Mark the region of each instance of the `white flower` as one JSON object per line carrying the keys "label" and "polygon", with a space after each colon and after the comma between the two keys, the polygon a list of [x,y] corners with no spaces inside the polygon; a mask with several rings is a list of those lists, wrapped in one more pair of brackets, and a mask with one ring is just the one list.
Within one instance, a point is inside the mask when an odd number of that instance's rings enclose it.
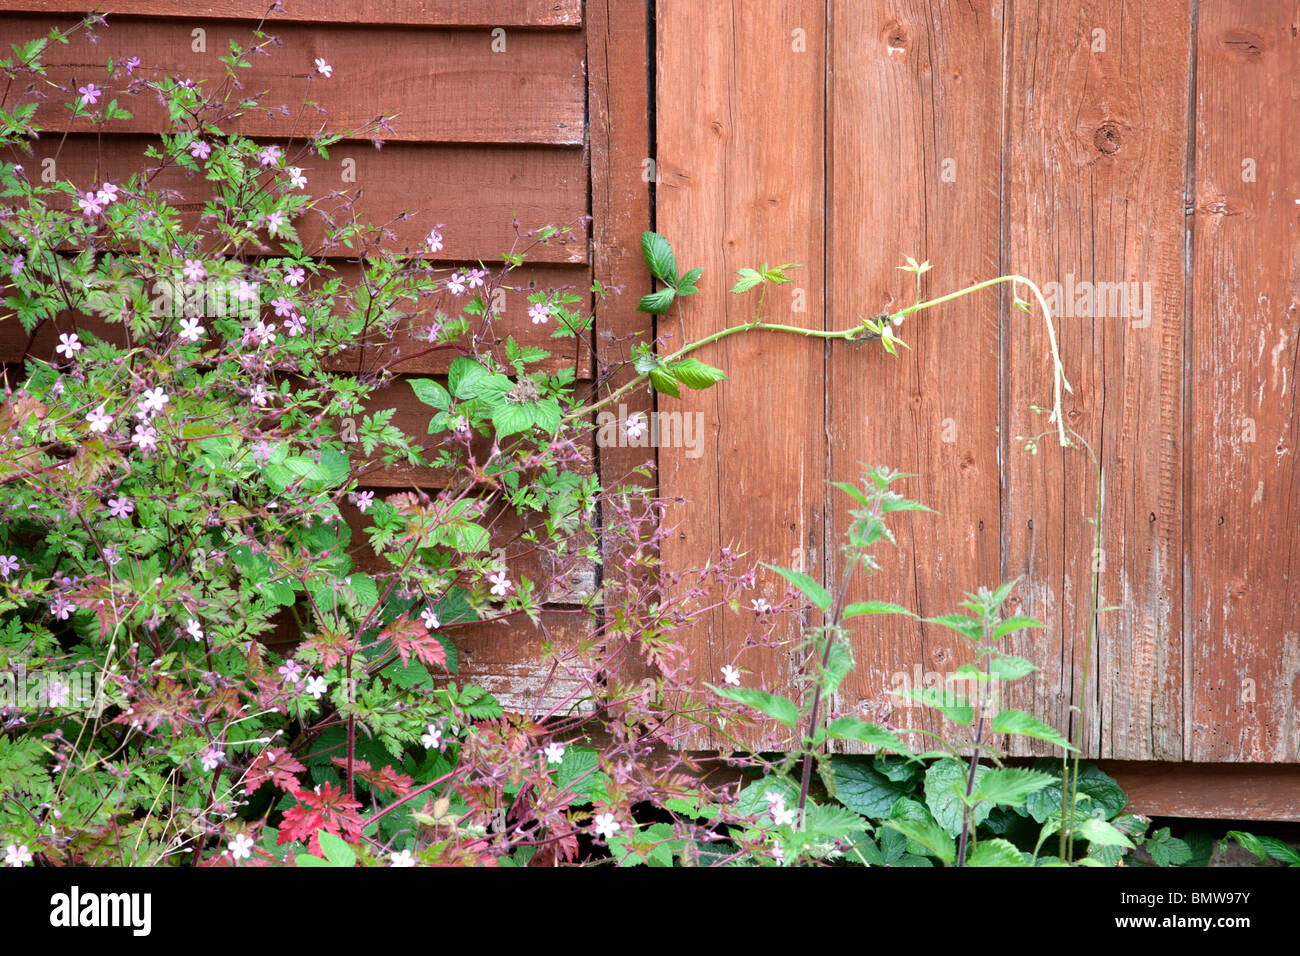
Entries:
{"label": "white flower", "polygon": [[598,835],[607,840],[613,837],[621,828],[621,824],[617,821],[612,813],[597,814],[594,820],[595,829]]}
{"label": "white flower", "polygon": [[432,608],[427,608],[422,612],[421,617],[427,629],[431,630],[440,628],[440,621],[437,615]]}
{"label": "white flower", "polygon": [[785,808],[783,796],[776,793],[768,792],[765,796],[769,804],[768,810],[775,824],[779,826],[792,825],[795,818],[795,811]]}
{"label": "white flower", "polygon": [[637,440],[646,432],[646,423],[644,418],[639,412],[626,420],[625,427],[626,433],[629,439]]}
{"label": "white flower", "polygon": [[761,614],[771,611],[771,606],[764,598],[757,598],[752,600],[751,605],[754,611]]}
{"label": "white flower", "polygon": [[292,186],[296,188],[304,188],[307,184],[307,179],[300,167],[289,167],[288,170]]}
{"label": "white flower", "polygon": [[500,571],[488,576],[493,585],[490,590],[492,594],[503,597],[513,588],[512,583],[508,580],[504,571]]}
{"label": "white flower", "polygon": [[106,412],[105,406],[101,405],[87,416],[88,421],[91,433],[101,433],[106,432],[112,423],[112,419]]}
{"label": "white flower", "polygon": [[546,745],[543,752],[547,760],[548,764],[558,764],[562,762],[566,749],[564,744],[557,742],[553,742]]}
{"label": "white flower", "polygon": [[69,704],[69,687],[58,680],[50,683],[47,689],[48,702],[51,707],[67,707]]}
{"label": "white flower", "polygon": [[25,844],[19,845],[10,844],[6,849],[5,860],[5,865],[12,867],[19,867],[31,862],[33,857],[29,849]]}
{"label": "white flower", "polygon": [[441,747],[441,730],[432,724],[427,725],[428,732],[421,737],[421,743],[427,750]]}
{"label": "white flower", "polygon": [[740,671],[732,665],[725,665],[720,669],[725,683],[731,685],[736,686],[740,686]]}
{"label": "white flower", "polygon": [[181,320],[180,337],[190,342],[197,342],[198,340],[205,331],[198,318],[186,318]]}
{"label": "white flower", "polygon": [[332,74],[332,67],[322,58],[315,58],[315,64],[316,70],[322,75],[327,78],[330,78]]}
{"label": "white flower", "polygon": [[193,619],[188,619],[186,627],[186,631],[193,640],[197,641],[202,639],[204,635],[200,622]]}
{"label": "white flower", "polygon": [[200,755],[201,766],[205,772],[210,772],[216,769],[220,764],[222,756],[221,751],[215,747],[209,747],[203,751]]}
{"label": "white flower", "polygon": [[239,834],[228,843],[228,850],[233,859],[237,860],[251,857],[251,850],[254,845],[254,841],[246,834]]}
{"label": "white flower", "polygon": [[416,866],[415,862],[410,849],[392,853],[390,857],[390,866],[402,868]]}
{"label": "white flower", "polygon": [[328,685],[324,677],[312,675],[308,679],[305,686],[305,692],[312,695],[314,699],[319,700],[323,694],[327,691]]}
{"label": "white flower", "polygon": [[169,396],[165,392],[162,387],[155,387],[144,392],[139,407],[142,412],[161,412],[166,404],[170,401]]}

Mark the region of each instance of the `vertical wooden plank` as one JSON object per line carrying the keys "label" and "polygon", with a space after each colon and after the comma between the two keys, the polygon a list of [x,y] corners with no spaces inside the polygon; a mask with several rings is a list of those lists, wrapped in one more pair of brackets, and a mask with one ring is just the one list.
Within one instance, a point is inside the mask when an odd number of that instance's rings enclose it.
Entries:
{"label": "vertical wooden plank", "polygon": [[1300,341],[1300,156],[1295,147],[1295,115],[1300,89],[1300,4],[1258,1],[1200,5],[1197,50],[1194,322],[1190,339],[1189,517],[1187,539],[1189,747],[1195,761],[1300,761],[1300,437],[1295,398]]}
{"label": "vertical wooden plank", "polygon": [[[871,4],[837,0],[832,5],[830,307],[830,322],[840,329],[862,317],[908,305],[915,297],[915,277],[898,269],[906,255],[935,262],[923,283],[928,298],[998,274],[1002,51],[1001,3],[977,6],[916,0]],[[831,480],[857,482],[865,466],[885,465],[912,474],[898,489],[941,513],[893,515],[899,547],[878,546],[881,572],[858,581],[850,600],[891,599],[928,616],[954,611],[966,592],[998,584],[998,297],[984,293],[908,318],[899,332],[911,348],[893,359],[875,342],[862,347],[833,346],[827,365]],[[886,696],[888,691],[940,683],[970,658],[956,632],[895,618],[861,618],[853,647],[858,666],[836,701],[840,711],[868,716],[882,704],[892,704],[894,725],[939,730],[933,711]],[[835,491],[825,556],[837,566],[851,502]]]}
{"label": "vertical wooden plank", "polygon": [[1082,743],[1086,755],[1131,759],[1182,758],[1181,542],[1182,316],[1184,305],[1184,220],[1181,188],[1185,180],[1189,7],[1185,0],[1091,0],[1081,4],[1015,5],[1008,56],[1006,267],[1046,284],[1057,311],[1061,352],[1076,394],[1066,399],[1065,423],[1082,435],[1101,458],[1105,494],[1102,548],[1094,555],[1093,524],[1096,484],[1087,454],[1046,439],[1032,458],[1015,439],[1051,427],[1028,406],[1050,404],[1051,377],[1041,320],[1010,309],[1004,319],[1003,508],[1007,534],[1006,575],[1024,574],[1019,611],[1047,622],[1047,630],[1019,634],[1013,643],[1019,653],[1044,667],[1014,702],[1059,727],[1066,728],[1084,664],[1094,562],[1102,569],[1101,602],[1122,608],[1103,614],[1088,686],[1082,690]]}
{"label": "vertical wooden plank", "polygon": [[[605,396],[635,376],[630,368],[613,375],[610,368],[628,362],[634,345],[654,340],[654,317],[636,310],[640,298],[651,290],[651,281],[640,252],[640,236],[651,227],[651,160],[650,17],[647,0],[588,0],[586,14],[593,275],[605,288],[621,288],[621,294],[594,300],[596,376]],[[656,455],[654,448],[615,444],[597,448],[599,474],[606,490],[627,486],[644,486],[654,491]],[[654,583],[624,566],[631,549],[608,535],[602,541],[602,580],[636,587]],[[608,410],[622,423],[635,415],[648,416],[655,410],[650,391],[636,388]],[[630,683],[650,675],[650,668],[641,658],[629,653],[620,659],[619,679]]]}
{"label": "vertical wooden plank", "polygon": [[[756,296],[731,296],[737,268],[791,262],[803,264],[793,282],[768,295],[767,315],[779,323],[823,327],[825,0],[770,0],[701,4],[680,0],[657,2],[657,140],[661,179],[657,192],[657,227],[674,243],[680,268],[704,267],[700,290],[685,309],[686,335],[693,338],[752,319]],[[659,409],[702,416],[705,436],[702,456],[689,458],[682,449],[660,448],[662,492],[690,499],[667,516],[675,530],[664,546],[665,563],[675,570],[702,566],[720,546],[743,547],[752,559],[820,566],[825,472],[823,345],[790,334],[744,333],[699,351],[698,358],[725,369],[730,379],[703,393],[684,391],[682,402],[661,397]],[[756,620],[754,613],[717,607],[689,637],[694,673],[714,682]],[[741,661],[746,686],[785,687],[799,666],[792,630],[785,650],[746,654]],[[774,575],[762,579],[772,604],[785,592]],[[672,315],[660,328],[677,333],[677,319]],[[718,742],[696,738],[687,745],[707,746]]]}

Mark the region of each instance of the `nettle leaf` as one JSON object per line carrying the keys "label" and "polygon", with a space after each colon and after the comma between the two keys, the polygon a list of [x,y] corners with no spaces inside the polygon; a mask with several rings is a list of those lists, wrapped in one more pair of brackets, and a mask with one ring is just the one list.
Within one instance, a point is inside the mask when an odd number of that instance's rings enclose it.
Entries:
{"label": "nettle leaf", "polygon": [[975,795],[996,804],[1014,807],[1022,807],[1030,794],[1051,785],[1056,779],[1050,774],[1017,768],[992,769],[980,779]]}
{"label": "nettle leaf", "polygon": [[844,614],[844,618],[873,614],[900,614],[914,618],[919,617],[915,613],[899,605],[882,601],[867,601],[849,604],[846,608]]}
{"label": "nettle leaf", "polygon": [[980,620],[959,614],[947,614],[923,619],[925,623],[937,624],[956,631],[970,642],[976,642],[980,640],[982,635],[982,626]]}
{"label": "nettle leaf", "polygon": [[641,298],[637,307],[638,311],[656,315],[665,314],[671,306],[676,294],[674,288],[668,287],[646,295]]}
{"label": "nettle leaf", "polygon": [[868,825],[867,821],[852,810],[831,805],[814,805],[806,807],[804,831],[813,840],[827,841],[864,831]]}
{"label": "nettle leaf", "polygon": [[999,838],[981,840],[966,856],[966,865],[974,867],[1023,867],[1029,865],[1024,854],[1007,840]]}
{"label": "nettle leaf", "polygon": [[[924,792],[927,806],[941,828],[953,836],[961,831],[963,816],[963,802],[969,769],[965,760],[943,759],[932,764],[925,774]],[[993,803],[982,801],[975,805],[972,815],[972,825],[977,827],[987,819],[993,807]],[[991,769],[982,765],[976,769],[975,788],[977,792]]]}
{"label": "nettle leaf", "polygon": [[799,715],[798,707],[791,701],[786,698],[757,689],[738,687],[724,687],[720,688],[710,684],[705,684],[718,695],[753,708],[791,728],[797,725]]}
{"label": "nettle leaf", "polygon": [[1042,628],[1046,625],[1034,618],[1019,616],[1006,618],[992,630],[992,637],[996,639],[1013,632],[1027,628]]}
{"label": "nettle leaf", "polygon": [[646,264],[655,278],[669,285],[674,286],[678,285],[677,266],[671,245],[665,237],[652,231],[645,231],[641,238],[641,247]]}
{"label": "nettle leaf", "polygon": [[[1127,802],[1127,797],[1117,782],[1103,771],[1091,764],[1083,764],[1079,767],[1078,782],[1078,794],[1087,798],[1091,807],[1101,809],[1107,819],[1113,819],[1122,811]],[[1035,762],[1034,769],[1051,774],[1053,779],[1050,785],[1030,795],[1026,802],[1026,810],[1037,823],[1044,823],[1051,814],[1060,812],[1062,805],[1062,787],[1059,761],[1045,758]]]}
{"label": "nettle leaf", "polygon": [[827,728],[828,737],[851,740],[901,754],[910,755],[911,751],[894,733],[852,716],[844,716],[831,721]]}
{"label": "nettle leaf", "polygon": [[780,575],[800,591],[816,606],[824,611],[830,610],[832,601],[831,596],[822,586],[807,575],[794,570],[764,563],[763,566],[775,572]]}
{"label": "nettle leaf", "polygon": [[871,819],[883,819],[888,817],[898,800],[909,795],[912,788],[891,780],[876,770],[867,758],[839,755],[831,756],[830,765],[835,799],[850,809]]}
{"label": "nettle leaf", "polygon": [[697,390],[705,389],[719,381],[725,380],[727,376],[722,370],[692,358],[688,358],[667,364],[669,369],[677,380],[691,388]]}
{"label": "nettle leaf", "polygon": [[1056,730],[1028,713],[1011,708],[1000,711],[991,721],[991,731],[996,734],[1003,733],[1045,740],[1070,752],[1076,749]]}
{"label": "nettle leaf", "polygon": [[1110,823],[1098,817],[1092,817],[1075,822],[1076,835],[1086,840],[1091,844],[1103,846],[1115,846],[1133,850],[1134,845],[1124,833]]}
{"label": "nettle leaf", "polygon": [[950,835],[933,822],[921,822],[909,819],[900,818],[883,821],[882,826],[897,831],[921,847],[928,853],[938,858],[949,865],[955,861],[955,846]]}

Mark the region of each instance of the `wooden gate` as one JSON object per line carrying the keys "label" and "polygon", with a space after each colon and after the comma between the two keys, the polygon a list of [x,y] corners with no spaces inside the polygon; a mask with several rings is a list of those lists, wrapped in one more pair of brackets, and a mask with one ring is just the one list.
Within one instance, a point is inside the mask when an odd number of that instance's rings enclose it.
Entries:
{"label": "wooden gate", "polygon": [[[1300,761],[1300,531],[1300,480],[1294,398],[1300,319],[1300,157],[1284,140],[1300,99],[1300,4],[1192,2],[967,3],[932,0],[791,0],[707,5],[659,0],[657,16],[657,229],[674,240],[682,267],[704,266],[701,294],[686,312],[688,337],[749,320],[754,302],[725,293],[739,267],[801,262],[795,281],[769,299],[771,321],[833,329],[911,301],[913,276],[895,269],[907,254],[935,263],[924,279],[927,297],[1012,271],[1051,284],[1066,372],[1074,387],[1064,417],[1098,454],[1103,505],[1100,548],[1090,522],[1098,486],[1088,454],[1046,441],[1030,456],[1016,440],[1048,427],[1029,407],[1051,403],[1050,368],[1041,326],[992,292],[964,299],[908,320],[903,355],[762,333],[733,336],[699,356],[729,371],[723,389],[683,397],[685,409],[703,412],[713,453],[694,460],[665,448],[660,455],[663,492],[692,498],[675,516],[668,562],[690,567],[719,546],[739,543],[761,559],[830,574],[845,525],[845,502],[825,482],[857,480],[865,463],[916,473],[906,492],[942,513],[903,519],[897,552],[850,599],[893,599],[929,616],[954,610],[964,592],[1021,576],[1011,608],[1049,625],[1020,639],[1016,650],[1042,667],[1016,704],[1063,728],[1076,705],[1085,755],[1126,760],[1278,762]],[[967,660],[951,631],[897,620],[860,629],[853,641],[858,670],[834,705],[846,714],[874,709],[898,683],[940,680]],[[753,616],[719,609],[692,638],[697,669],[713,680],[753,624]],[[792,652],[747,658],[747,682],[786,684],[800,663]],[[1100,570],[1103,612],[1087,687],[1082,686],[1092,568]]]}

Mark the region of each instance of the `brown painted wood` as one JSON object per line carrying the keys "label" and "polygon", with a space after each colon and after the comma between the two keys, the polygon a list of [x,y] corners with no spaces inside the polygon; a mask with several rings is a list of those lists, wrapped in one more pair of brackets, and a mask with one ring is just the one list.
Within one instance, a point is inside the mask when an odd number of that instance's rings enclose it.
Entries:
{"label": "brown painted wood", "polygon": [[1284,766],[1102,761],[1099,766],[1119,783],[1128,797],[1127,811],[1154,816],[1225,820],[1300,821],[1300,766]]}
{"label": "brown painted wood", "polygon": [[[649,123],[647,8],[645,0],[590,0],[587,13],[587,56],[591,73],[589,88],[593,269],[596,280],[608,288],[622,289],[620,294],[595,301],[598,376],[608,394],[634,377],[630,369],[610,378],[609,368],[628,362],[634,345],[652,340],[655,318],[635,308],[641,297],[653,289],[640,249],[641,234],[652,227],[650,211],[651,181]],[[608,483],[648,483],[633,471],[655,461],[654,449],[611,448],[600,449],[601,475]],[[622,401],[628,415],[653,412],[653,400],[648,390],[635,390]]]}
{"label": "brown painted wood", "polygon": [[[831,291],[828,323],[837,328],[914,302],[915,276],[899,270],[907,255],[935,263],[923,280],[927,298],[998,274],[1002,29],[998,8],[916,1],[887,5],[832,3],[829,156],[830,172],[828,245]],[[849,600],[894,600],[927,617],[955,610],[964,592],[998,584],[999,523],[998,478],[998,297],[987,293],[908,318],[899,332],[911,348],[892,358],[875,342],[857,348],[837,343],[829,350],[827,381],[831,480],[859,483],[864,466],[885,465],[914,475],[896,489],[940,512],[892,515],[898,548],[882,543],[873,553],[883,566],[877,575],[857,577]],[[896,726],[944,730],[934,711],[888,696],[889,691],[943,679],[972,657],[955,631],[889,616],[858,618],[853,645],[858,667],[836,700],[837,710],[870,719],[881,705],[893,707]],[[825,553],[835,575],[853,501],[832,490]]]}
{"label": "brown painted wood", "polygon": [[[1047,345],[1040,320],[1013,309],[1004,312],[1003,510],[1006,538],[1005,575],[1024,575],[1013,610],[1044,620],[1048,629],[1017,634],[1008,644],[1043,668],[1012,695],[1011,702],[1062,729],[1068,725],[1071,701],[1083,707],[1081,741],[1086,755],[1174,760],[1183,756],[1180,618],[1183,239],[1182,190],[1185,177],[1189,12],[1184,2],[1139,3],[1105,0],[1080,5],[1016,6],[1009,26],[1004,268],[1046,283],[1145,283],[1150,290],[1150,315],[1126,313],[1117,299],[1093,310],[1066,308],[1058,320],[1060,350],[1076,394],[1065,401],[1065,419],[1101,456],[1106,491],[1101,554],[1093,554],[1095,482],[1086,452],[1061,448],[1050,432],[1030,457],[1016,439],[1052,428],[1030,405],[1050,405],[1052,390]],[[1122,607],[1102,615],[1088,687],[1082,688],[1093,562],[1103,563],[1102,604]]]}
{"label": "brown painted wood", "polygon": [[[357,220],[382,226],[407,211],[415,216],[392,225],[395,239],[384,247],[419,252],[431,226],[443,222],[444,249],[428,257],[443,260],[499,261],[506,252],[530,249],[532,241],[518,237],[511,220],[517,215],[522,230],[574,224],[587,213],[587,168],[581,151],[566,148],[505,146],[459,146],[391,144],[378,151],[363,142],[332,148],[329,160],[304,155],[300,163],[319,208],[341,218],[340,202],[327,198],[335,190],[355,203]],[[128,176],[159,165],[145,157],[145,148],[157,140],[138,136],[105,137],[97,152],[94,138],[43,138],[34,145],[32,157],[5,150],[36,178],[46,157],[56,159],[56,176],[86,189],[105,178],[121,185]],[[180,190],[188,200],[179,207],[191,228],[210,193],[207,183],[172,165],[153,177],[153,187]],[[586,262],[585,229],[578,238],[531,248],[529,262]],[[320,250],[324,227],[320,211],[311,211],[294,222],[310,255],[346,253],[346,249]],[[355,180],[344,181],[346,162],[355,163]],[[52,197],[51,203],[71,204],[69,197]],[[285,156],[295,156],[299,147],[285,148]]]}
{"label": "brown painted wood", "polygon": [[273,0],[198,0],[109,0],[99,4],[82,0],[3,0],[1,10],[52,13],[83,13],[97,8],[106,15],[138,15],[174,18],[201,18],[257,20],[266,15],[267,21],[294,21],[318,23],[401,24],[414,26],[577,27],[582,23],[582,0],[364,0],[282,0],[279,12],[270,12]]}
{"label": "brown painted wood", "polygon": [[1230,5],[1201,4],[1197,46],[1193,320],[1189,342],[1189,373],[1186,642],[1188,647],[1186,736],[1189,756],[1199,761],[1292,762],[1300,760],[1300,423],[1295,414],[1300,354],[1300,306],[1296,278],[1300,271],[1300,163],[1294,144],[1294,125],[1278,120],[1300,97],[1300,41],[1294,5],[1257,0]]}
{"label": "brown painted wood", "polygon": [[[687,335],[693,338],[752,319],[757,297],[729,295],[738,268],[789,262],[802,263],[794,282],[769,295],[767,314],[777,322],[821,329],[823,320],[825,45],[825,0],[706,5],[670,0],[656,4],[657,102],[656,139],[661,181],[656,192],[658,229],[674,243],[679,268],[703,267],[700,291],[683,310]],[[706,437],[704,455],[691,459],[678,450],[659,449],[663,493],[690,499],[668,513],[673,532],[663,547],[666,565],[676,570],[703,566],[721,546],[745,549],[751,559],[817,568],[822,563],[825,467],[823,345],[791,335],[751,333],[729,338],[700,351],[696,357],[726,370],[729,380],[706,392],[684,394],[680,402],[660,396],[659,408],[702,414]],[[717,682],[721,665],[730,663],[756,618],[752,611],[720,608],[707,612],[688,639],[695,674]],[[782,650],[747,654],[741,660],[744,685],[788,690],[801,663],[791,643]],[[776,576],[763,571],[761,586],[774,604],[785,590]],[[675,315],[660,327],[674,333],[669,350],[681,342]],[[803,290],[807,311],[793,313],[794,289]],[[802,31],[802,52],[795,52],[795,31]],[[713,743],[696,733],[690,746]]]}
{"label": "brown painted wood", "polygon": [[[74,88],[90,80],[106,90],[101,105],[115,98],[133,117],[108,123],[106,130],[122,133],[150,133],[167,127],[168,115],[153,92],[129,93],[132,80],[119,65],[133,56],[143,61],[131,76],[152,82],[170,76],[194,80],[215,96],[228,92],[231,102],[257,97],[263,109],[248,109],[229,129],[250,136],[299,136],[316,133],[324,122],[326,131],[362,130],[382,113],[398,113],[383,137],[388,141],[583,144],[585,82],[582,33],[518,31],[507,37],[505,51],[496,52],[488,31],[441,30],[419,31],[404,27],[323,26],[318,24],[275,24],[270,28],[280,43],[266,55],[250,56],[251,68],[236,71],[241,88],[232,88],[221,57],[228,56],[232,41],[247,49],[257,43],[254,22],[220,21],[204,24],[203,52],[194,51],[194,19],[114,18],[91,45],[85,32],[76,32],[68,44],[50,44],[44,57],[50,80]],[[4,35],[15,40],[39,37],[73,22],[68,17],[8,15]],[[63,101],[49,100],[36,112],[36,122],[53,130],[64,130],[69,114]],[[333,69],[330,79],[315,73],[314,59],[323,57]],[[115,77],[105,78],[105,64],[111,59],[118,67]],[[315,107],[303,108],[307,99],[328,112],[324,118]],[[85,129],[89,121],[83,118],[72,128]]]}

